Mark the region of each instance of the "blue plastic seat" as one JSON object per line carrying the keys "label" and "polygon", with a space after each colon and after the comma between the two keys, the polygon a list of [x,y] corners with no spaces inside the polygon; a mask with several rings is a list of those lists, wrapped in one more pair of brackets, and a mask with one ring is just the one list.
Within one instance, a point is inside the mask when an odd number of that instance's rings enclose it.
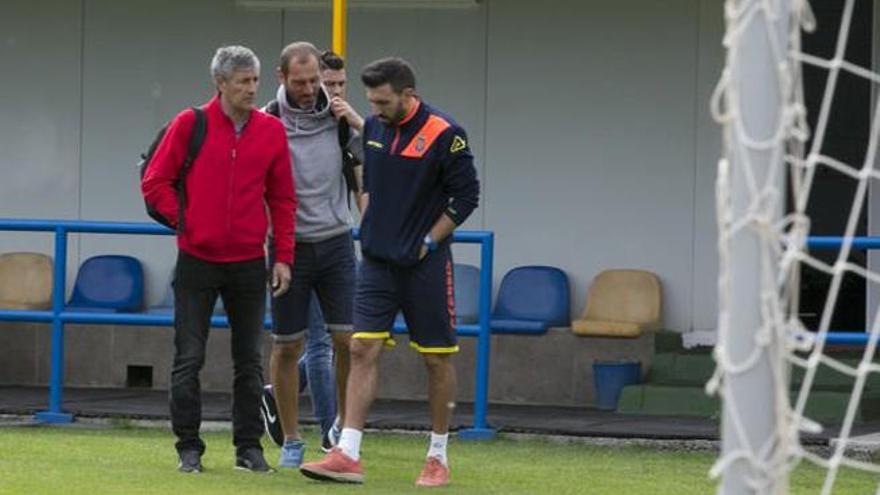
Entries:
{"label": "blue plastic seat", "polygon": [[480,269],[474,266],[463,264],[454,264],[455,303],[456,319],[458,324],[474,324],[478,322]]}
{"label": "blue plastic seat", "polygon": [[570,292],[568,279],[565,273],[558,268],[546,266],[522,266],[514,269],[507,273],[502,280],[490,325],[493,334],[501,334],[538,335],[546,333],[549,328],[570,326]]}
{"label": "blue plastic seat", "polygon": [[144,274],[140,261],[130,256],[114,255],[103,255],[87,259],[79,268],[72,295],[66,310],[81,312],[139,312],[144,306]]}

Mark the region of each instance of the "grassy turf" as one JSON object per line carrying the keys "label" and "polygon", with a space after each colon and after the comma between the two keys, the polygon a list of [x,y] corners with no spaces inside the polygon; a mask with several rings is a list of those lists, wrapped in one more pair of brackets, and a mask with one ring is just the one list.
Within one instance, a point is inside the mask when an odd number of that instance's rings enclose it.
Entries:
{"label": "grassy turf", "polygon": [[[229,494],[371,494],[424,493],[425,489],[415,489],[412,482],[420,469],[426,446],[425,437],[370,433],[365,437],[364,456],[367,483],[362,486],[323,484],[308,480],[292,470],[263,476],[232,470],[233,450],[229,432],[208,433],[204,436],[208,449],[203,460],[206,472],[195,475],[177,474],[172,435],[166,430],[130,428],[0,427],[0,494]],[[453,441],[450,448],[454,484],[439,493],[500,494],[666,494],[677,495],[714,493],[716,484],[706,476],[715,456],[710,453],[673,452],[633,447],[602,447],[534,441],[501,440],[482,443]],[[847,470],[836,485],[835,493],[875,493],[877,477]],[[793,476],[792,493],[818,493],[824,474],[818,468],[802,467]],[[316,436],[308,436],[307,461],[319,458]],[[277,461],[278,448],[266,445],[266,456],[272,465]]]}

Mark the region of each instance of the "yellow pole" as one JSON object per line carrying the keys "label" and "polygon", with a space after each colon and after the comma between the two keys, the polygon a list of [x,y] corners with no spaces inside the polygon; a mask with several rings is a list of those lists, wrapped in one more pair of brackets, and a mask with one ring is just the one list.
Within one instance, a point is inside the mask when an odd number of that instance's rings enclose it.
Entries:
{"label": "yellow pole", "polygon": [[347,0],[333,0],[333,36],[332,43],[333,51],[337,53],[340,57],[345,58],[346,50],[347,24]]}

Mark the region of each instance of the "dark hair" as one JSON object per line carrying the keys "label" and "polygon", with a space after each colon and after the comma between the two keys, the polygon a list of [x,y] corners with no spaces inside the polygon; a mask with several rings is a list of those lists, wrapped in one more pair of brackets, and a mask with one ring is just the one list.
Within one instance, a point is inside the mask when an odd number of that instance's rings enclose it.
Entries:
{"label": "dark hair", "polygon": [[289,73],[289,67],[292,60],[303,61],[308,61],[309,58],[314,57],[320,64],[321,54],[313,44],[308,42],[301,41],[299,42],[294,42],[286,46],[281,52],[279,66],[283,74]]}
{"label": "dark hair", "polygon": [[344,67],[344,60],[337,54],[331,50],[327,50],[322,53],[319,61],[321,70],[342,70]]}
{"label": "dark hair", "polygon": [[413,69],[405,60],[395,57],[390,57],[377,60],[367,65],[363,70],[361,75],[361,79],[364,85],[369,88],[374,88],[386,84],[390,84],[394,92],[400,94],[404,89],[409,88],[415,89],[416,85],[415,77]]}

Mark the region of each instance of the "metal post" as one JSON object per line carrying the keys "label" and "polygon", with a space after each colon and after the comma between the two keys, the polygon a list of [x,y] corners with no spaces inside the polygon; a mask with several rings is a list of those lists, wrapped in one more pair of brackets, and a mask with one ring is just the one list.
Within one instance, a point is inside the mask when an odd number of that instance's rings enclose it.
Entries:
{"label": "metal post", "polygon": [[476,386],[474,404],[474,423],[471,428],[459,431],[458,438],[466,440],[484,440],[494,438],[497,431],[487,425],[489,368],[491,338],[490,319],[493,273],[494,234],[489,233],[481,240],[481,259],[479,308],[479,323],[480,331],[477,342],[477,355]]}
{"label": "metal post", "polygon": [[52,309],[51,370],[49,390],[49,410],[35,413],[35,420],[48,423],[69,423],[73,421],[73,415],[63,412],[62,407],[64,372],[64,325],[60,315],[64,308],[66,281],[67,235],[65,227],[57,226],[55,230],[55,252],[52,303]]}
{"label": "metal post", "polygon": [[340,57],[345,58],[346,52],[347,30],[347,0],[333,0],[332,37],[332,45],[333,49]]}
{"label": "metal post", "polygon": [[[735,129],[728,129],[730,141],[732,218],[745,218],[756,195],[765,190],[763,186],[770,185],[777,191],[785,191],[781,149],[783,143],[778,141],[768,146],[755,146],[753,142],[772,142],[781,118],[780,67],[771,47],[771,33],[778,33],[777,42],[786,56],[789,0],[777,2],[755,2],[756,15],[742,17],[749,23],[733,41],[729,60],[733,87],[738,97],[729,101],[742,118],[741,126],[753,143],[747,143]],[[760,349],[760,356],[755,364],[742,372],[728,372],[725,377],[727,387],[723,399],[722,434],[722,452],[734,459],[724,471],[719,493],[727,495],[785,493],[788,481],[772,478],[779,445],[774,443],[779,428],[778,397],[788,390],[777,390],[781,385],[775,381],[773,369],[783,364],[774,361],[780,344],[771,336],[769,345]],[[729,334],[725,340],[727,357],[734,366],[746,362],[758,349],[758,334],[765,324],[762,319],[762,279],[775,280],[775,259],[762,263],[763,254],[772,240],[763,237],[756,225],[751,225],[730,238],[728,328]],[[774,199],[778,200],[768,218],[771,222],[781,215],[783,195],[779,193]],[[749,190],[746,168],[752,171],[756,190]],[[775,18],[768,18],[768,8],[779,8]],[[743,431],[734,422],[738,417]]]}

